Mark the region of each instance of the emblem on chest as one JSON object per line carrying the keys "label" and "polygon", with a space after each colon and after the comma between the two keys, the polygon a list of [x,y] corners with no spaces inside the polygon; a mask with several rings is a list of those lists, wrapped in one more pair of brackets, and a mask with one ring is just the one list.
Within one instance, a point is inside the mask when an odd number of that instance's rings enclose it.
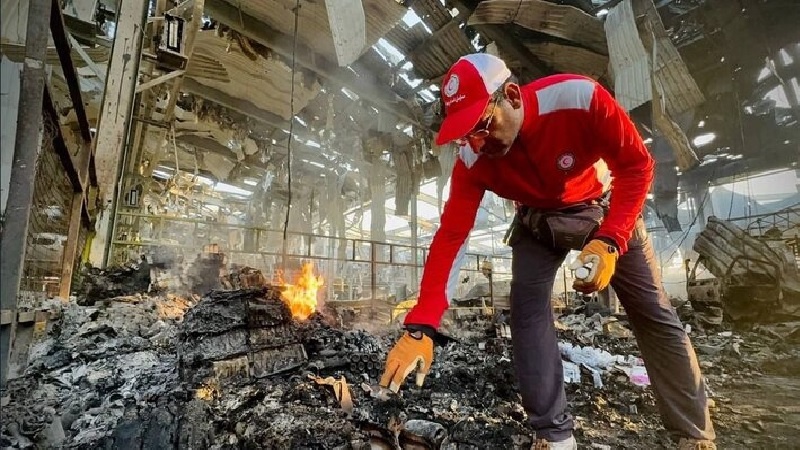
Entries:
{"label": "emblem on chest", "polygon": [[559,155],[556,162],[558,169],[565,171],[572,169],[575,163],[575,158],[574,154],[570,152],[566,152]]}

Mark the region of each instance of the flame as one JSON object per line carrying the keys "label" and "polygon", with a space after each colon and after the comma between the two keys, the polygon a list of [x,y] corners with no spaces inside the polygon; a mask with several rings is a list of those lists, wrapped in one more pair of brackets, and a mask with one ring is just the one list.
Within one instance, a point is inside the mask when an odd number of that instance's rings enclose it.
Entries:
{"label": "flame", "polygon": [[323,277],[314,275],[314,266],[312,262],[308,262],[303,264],[301,272],[293,284],[286,283],[283,278],[282,274],[278,274],[279,283],[283,285],[285,289],[282,293],[282,297],[289,307],[294,318],[300,320],[305,320],[313,313],[317,310],[318,301],[317,298],[318,290],[324,283]]}

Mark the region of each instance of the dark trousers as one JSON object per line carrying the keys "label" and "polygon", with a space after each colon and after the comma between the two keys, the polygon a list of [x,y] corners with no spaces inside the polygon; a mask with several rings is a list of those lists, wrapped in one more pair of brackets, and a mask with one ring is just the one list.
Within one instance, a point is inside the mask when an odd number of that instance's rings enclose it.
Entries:
{"label": "dark trousers", "polygon": [[[662,420],[666,429],[677,436],[699,439],[714,439],[715,435],[708,411],[704,384],[693,347],[662,287],[653,249],[642,220],[639,219],[627,252],[619,258],[611,283],[627,313],[653,387]],[[513,250],[511,300],[511,321],[514,361],[524,407],[538,438],[559,441],[570,437],[573,427],[573,420],[567,409],[561,356],[558,347],[550,298],[556,273],[566,255],[566,251],[548,247],[524,230],[517,230],[511,243]]]}

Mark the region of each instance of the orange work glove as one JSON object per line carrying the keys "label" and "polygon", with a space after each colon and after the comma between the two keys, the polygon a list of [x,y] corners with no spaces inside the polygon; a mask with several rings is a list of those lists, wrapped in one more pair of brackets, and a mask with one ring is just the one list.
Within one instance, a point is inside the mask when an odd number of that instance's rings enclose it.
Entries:
{"label": "orange work glove", "polygon": [[416,386],[422,386],[425,377],[429,371],[433,360],[433,339],[421,331],[406,331],[389,353],[387,357],[385,369],[380,381],[381,387],[387,387],[393,392],[397,393],[406,378],[412,371],[416,370]]}
{"label": "orange work glove", "polygon": [[[581,278],[576,278],[573,284],[573,288],[581,292],[586,294],[604,289],[609,285],[611,278],[615,271],[616,263],[619,256],[616,247],[599,239],[594,239],[587,244],[569,268],[573,270],[584,268],[588,269],[589,274]],[[581,276],[577,272],[575,276]]]}

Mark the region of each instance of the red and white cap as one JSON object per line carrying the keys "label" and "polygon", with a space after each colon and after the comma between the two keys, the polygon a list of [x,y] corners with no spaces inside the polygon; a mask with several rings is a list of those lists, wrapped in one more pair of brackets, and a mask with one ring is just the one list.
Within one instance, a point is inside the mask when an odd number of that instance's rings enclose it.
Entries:
{"label": "red and white cap", "polygon": [[466,136],[478,123],[494,93],[512,75],[504,61],[497,57],[486,53],[476,53],[461,57],[457,62],[453,64],[443,79],[441,90],[445,116],[436,139],[436,144],[441,145]]}

